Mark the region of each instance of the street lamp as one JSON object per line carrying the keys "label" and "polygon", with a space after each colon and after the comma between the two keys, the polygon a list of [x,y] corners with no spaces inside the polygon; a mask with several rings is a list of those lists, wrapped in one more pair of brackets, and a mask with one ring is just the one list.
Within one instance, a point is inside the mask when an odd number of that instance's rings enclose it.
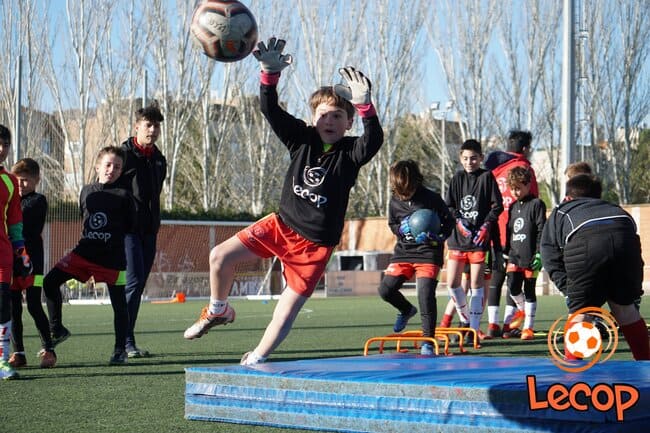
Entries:
{"label": "street lamp", "polygon": [[438,101],[433,102],[430,107],[432,112],[438,112],[441,116],[441,175],[440,173],[441,181],[441,196],[445,198],[446,182],[446,163],[447,159],[446,138],[446,116],[448,112],[452,111],[454,104],[454,100],[450,100],[445,103],[444,109],[439,109],[440,105]]}

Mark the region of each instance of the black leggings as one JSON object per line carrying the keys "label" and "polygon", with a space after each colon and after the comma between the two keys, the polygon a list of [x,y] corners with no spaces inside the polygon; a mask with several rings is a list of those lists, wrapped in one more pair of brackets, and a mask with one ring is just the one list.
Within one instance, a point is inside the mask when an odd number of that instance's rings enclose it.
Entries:
{"label": "black leggings", "polygon": [[[45,293],[50,320],[50,328],[54,334],[58,334],[62,329],[62,298],[60,290],[60,286],[70,279],[76,279],[73,275],[67,273],[55,267],[44,277],[43,288]],[[108,285],[109,295],[114,316],[115,349],[123,350],[125,346],[126,335],[128,327],[128,315],[124,285]]]}
{"label": "black leggings", "polygon": [[[488,299],[487,306],[494,306],[498,307],[500,305],[500,301],[502,289],[506,277],[506,273],[501,269],[493,269],[490,282],[488,293]],[[510,296],[506,296],[506,305],[515,306],[514,300]]]}
{"label": "black leggings", "polygon": [[[41,287],[30,286],[25,291],[27,308],[33,319],[40,336],[42,348],[48,350],[53,350],[48,320],[41,303]],[[22,291],[12,290],[10,294],[11,298],[12,341],[15,352],[24,352],[22,312],[23,311],[22,302]]]}
{"label": "black leggings", "polygon": [[[437,303],[435,295],[435,291],[437,284],[437,280],[429,278],[416,278],[416,287],[418,300],[422,323],[423,336],[432,337],[435,335],[435,328],[437,317]],[[413,306],[403,295],[400,290],[406,279],[404,276],[392,276],[388,275],[383,278],[379,288],[379,293],[382,299],[392,305],[399,310],[401,314],[408,314]]]}
{"label": "black leggings", "polygon": [[523,272],[508,272],[508,288],[510,296],[516,296],[522,293],[522,284],[523,286],[523,290],[526,302],[536,302],[536,295],[535,290],[536,282],[536,278],[525,278]]}

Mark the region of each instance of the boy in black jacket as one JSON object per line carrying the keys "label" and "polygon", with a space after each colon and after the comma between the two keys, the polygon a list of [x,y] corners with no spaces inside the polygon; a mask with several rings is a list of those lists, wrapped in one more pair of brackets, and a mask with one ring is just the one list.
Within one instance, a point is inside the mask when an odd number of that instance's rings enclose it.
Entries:
{"label": "boy in black jacket", "polygon": [[44,254],[43,242],[41,234],[45,224],[48,205],[45,196],[35,191],[40,179],[40,168],[37,162],[30,158],[24,158],[15,163],[11,171],[17,177],[23,217],[23,234],[25,245],[30,257],[33,267],[33,273],[25,277],[18,275],[14,276],[11,287],[12,344],[15,350],[8,362],[15,368],[27,366],[23,337],[22,306],[24,291],[28,310],[34,321],[40,336],[42,348],[39,354],[41,368],[53,368],[57,362],[49,327],[48,319],[42,307],[41,298],[43,280]]}
{"label": "boy in black jacket", "polygon": [[[591,175],[579,174],[569,179],[566,184],[566,199],[553,210],[542,233],[541,248],[542,263],[558,290],[566,296],[570,314],[584,307],[599,307],[607,302],[631,350],[635,360],[650,360],[650,347],[646,325],[634,303],[642,294],[643,268],[640,239],[633,218],[619,206],[600,199],[602,188],[600,181]],[[565,354],[569,360],[570,355],[565,349]]]}
{"label": "boy in black jacket", "polygon": [[126,264],[126,285],[125,289],[129,319],[126,347],[128,356],[132,358],[146,357],[150,355],[148,351],[137,346],[134,332],[143,292],[155,258],[157,243],[157,236],[160,226],[160,197],[167,172],[167,161],[156,145],[164,118],[158,107],[153,105],[137,109],[135,116],[135,134],[122,143],[125,157],[123,171],[119,181],[120,186],[133,194],[137,207],[137,218],[134,232],[127,234],[125,240]]}
{"label": "boy in black jacket", "polygon": [[506,228],[506,243],[504,254],[509,258],[506,269],[509,296],[513,299],[516,307],[507,304],[504,317],[503,338],[509,338],[519,333],[519,328],[510,330],[510,324],[516,310],[523,311],[525,315],[523,328],[520,338],[524,340],[534,340],[534,322],[537,304],[535,289],[537,276],[542,267],[540,252],[540,241],[543,228],[546,221],[546,207],[544,202],[531,193],[533,176],[529,168],[518,166],[510,170],[507,177],[507,183],[512,196],[516,200],[510,205],[508,221]]}
{"label": "boy in black jacket", "polygon": [[115,183],[122,170],[124,154],[120,147],[108,146],[101,149],[98,155],[95,168],[99,180],[82,188],[79,201],[83,224],[82,237],[72,251],[62,258],[44,278],[43,286],[46,297],[52,331],[53,335],[60,335],[62,327],[62,299],[60,286],[72,278],[84,283],[94,276],[95,282],[103,282],[107,284],[112,308],[114,312],[114,322],[115,342],[114,351],[109,361],[110,365],[121,365],[126,363],[127,357],[125,347],[128,318],[124,288],[126,280],[125,273],[126,261],[124,249],[124,238],[126,234],[132,232],[135,219],[135,205],[131,194]]}
{"label": "boy in black jacket", "polygon": [[[391,230],[397,237],[395,248],[379,288],[379,293],[382,299],[394,306],[399,312],[394,327],[394,332],[400,332],[406,327],[408,320],[417,313],[417,309],[399,291],[405,281],[415,276],[417,293],[421,316],[423,337],[434,337],[437,317],[437,306],[435,292],[440,271],[443,265],[444,242],[451,232],[454,223],[448,208],[439,194],[423,186],[423,177],[416,162],[412,160],[396,161],[391,167],[389,175],[392,194],[389,206],[388,224]],[[440,222],[440,233],[426,233],[423,239],[416,238],[409,224],[409,218],[417,209],[431,209],[438,215]],[[433,345],[425,342],[421,348],[421,355],[433,355]]]}
{"label": "boy in black jacket", "polygon": [[[485,293],[484,271],[490,248],[490,237],[499,215],[503,211],[502,197],[495,179],[491,172],[482,168],[483,155],[480,143],[470,138],[463,143],[460,150],[460,161],[463,169],[456,172],[450,182],[447,193],[446,202],[456,222],[455,228],[447,241],[449,256],[447,263],[447,282],[450,298],[454,300],[463,327],[470,327],[482,335],[479,331],[480,320],[483,312]],[[468,262],[470,266],[470,290],[471,296],[468,307],[465,291],[461,285],[461,277],[464,267]]]}
{"label": "boy in black jacket", "polygon": [[[275,133],[289,151],[290,161],[281,194],[279,211],[260,220],[214,248],[210,254],[210,303],[203,310],[198,320],[184,332],[184,337],[188,339],[199,338],[214,326],[233,322],[236,314],[227,301],[238,263],[259,258],[277,256],[283,264],[283,273],[288,285],[282,294],[275,308],[273,317],[257,347],[243,356],[241,363],[246,366],[263,362],[287,336],[298,313],[311,294],[322,275],[333,249],[339,243],[350,193],[360,170],[379,150],[383,142],[383,133],[374,107],[371,101],[371,83],[362,73],[349,66],[339,71],[348,84],[321,88],[312,94],[310,101],[313,118],[310,125],[291,115],[279,106],[276,87],[282,70],[291,63],[293,57],[281,53],[286,41],[271,38],[266,46],[262,41],[253,53],[261,65],[260,103],[262,111]],[[360,137],[347,137],[344,133],[352,127],[355,109],[363,120],[364,132]]]}

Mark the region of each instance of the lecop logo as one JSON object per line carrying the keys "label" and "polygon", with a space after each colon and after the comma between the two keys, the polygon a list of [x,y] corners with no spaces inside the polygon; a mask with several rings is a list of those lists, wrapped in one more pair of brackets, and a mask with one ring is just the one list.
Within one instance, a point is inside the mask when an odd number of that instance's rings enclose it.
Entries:
{"label": "lecop logo", "polygon": [[[551,359],[556,366],[565,371],[574,373],[587,370],[597,363],[606,361],[614,354],[618,344],[618,332],[615,320],[610,312],[597,307],[585,307],[571,314],[563,325],[561,324],[562,318],[557,319],[551,326],[548,333],[547,342]],[[580,360],[587,360],[587,362],[578,363],[565,359],[565,352]],[[563,345],[558,344],[559,339],[563,339]]]}
{"label": "lecop logo", "polygon": [[[562,318],[555,321],[549,330],[547,343],[553,363],[562,370],[572,373],[582,372],[592,367],[594,364],[608,360],[614,353],[618,343],[618,333],[615,320],[609,312],[595,307],[588,307],[579,310],[569,316],[564,325],[560,324]],[[552,383],[545,391],[537,388],[537,378],[533,375],[526,376],[529,407],[531,411],[552,409],[560,412],[568,410],[587,411],[593,409],[600,412],[614,411],[617,421],[623,422],[626,410],[636,405],[640,396],[639,390],[631,384],[619,383],[609,384],[600,382],[592,386],[582,381],[569,385],[562,383]],[[565,353],[576,360],[571,361],[565,358]],[[558,344],[559,339],[563,339],[563,345]]]}

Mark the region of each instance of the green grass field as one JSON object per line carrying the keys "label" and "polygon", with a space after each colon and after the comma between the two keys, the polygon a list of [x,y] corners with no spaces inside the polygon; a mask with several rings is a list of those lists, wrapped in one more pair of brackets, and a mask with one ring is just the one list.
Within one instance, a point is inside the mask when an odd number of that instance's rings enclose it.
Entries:
{"label": "green grass field", "polygon": [[[25,339],[29,366],[20,370],[21,380],[0,382],[0,397],[3,405],[0,417],[0,431],[15,433],[127,432],[132,433],[157,432],[296,432],[300,430],[192,421],[184,420],[184,368],[191,366],[229,365],[238,363],[242,354],[255,346],[271,316],[275,302],[235,300],[231,302],[238,313],[234,324],[217,328],[197,341],[185,341],[182,336],[184,329],[196,319],[202,304],[196,301],[179,304],[143,304],[138,321],[138,344],[154,353],[154,357],[132,360],[125,366],[107,366],[113,345],[112,314],[111,306],[64,306],[64,322],[74,335],[57,348],[58,364],[54,369],[45,370],[38,368],[37,352],[40,344],[30,315],[24,311]],[[360,298],[311,299],[300,314],[290,335],[269,361],[361,355],[367,338],[391,333],[396,311],[377,297]],[[481,350],[470,349],[468,356],[547,356],[546,340],[542,337],[529,343],[518,339],[485,341]],[[538,331],[547,330],[554,320],[567,314],[563,299],[559,296],[539,298],[536,327]],[[626,343],[622,342],[613,359],[633,359]],[[646,300],[641,308],[645,318],[650,317],[650,305]],[[420,320],[413,319],[408,329],[417,329]],[[446,298],[439,298],[439,315],[446,302]],[[387,346],[390,352],[395,346]]]}

